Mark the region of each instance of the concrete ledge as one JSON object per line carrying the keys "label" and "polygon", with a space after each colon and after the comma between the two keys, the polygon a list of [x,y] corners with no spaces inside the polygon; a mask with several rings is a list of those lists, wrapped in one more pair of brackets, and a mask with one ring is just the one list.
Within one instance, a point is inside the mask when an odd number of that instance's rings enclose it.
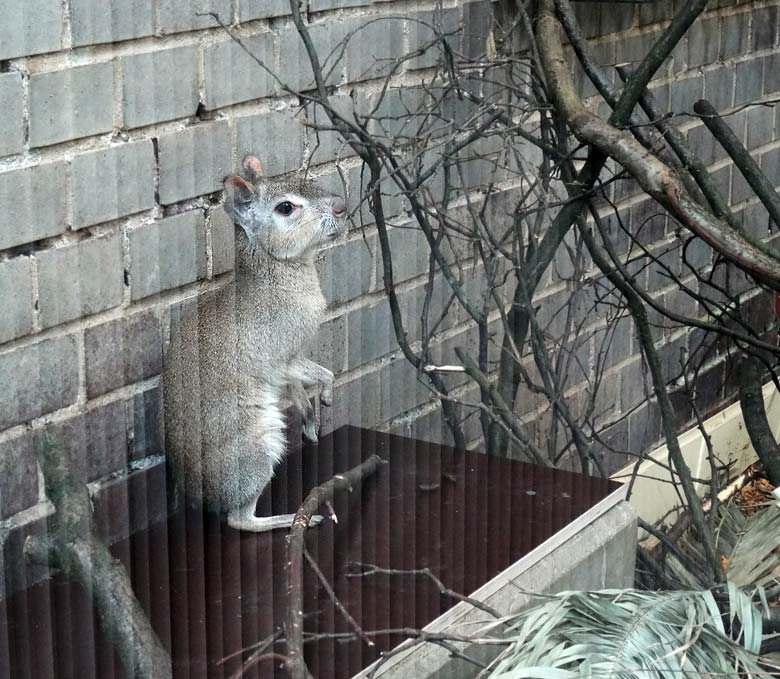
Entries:
{"label": "concrete ledge", "polygon": [[[547,594],[570,590],[595,590],[609,588],[625,588],[633,586],[637,532],[637,518],[633,509],[624,499],[626,489],[618,489],[576,520],[473,593],[471,597],[486,603],[504,615],[514,613],[534,603],[534,594]],[[446,677],[450,679],[464,679],[476,676],[477,666],[461,659],[452,658],[446,649],[430,643],[422,644],[408,640],[395,649],[391,658],[368,667],[354,677],[362,679],[371,676],[387,679],[424,679],[428,677]],[[429,632],[473,633],[491,620],[487,614],[465,603],[460,603],[423,628]],[[462,652],[484,663],[495,657],[503,647],[479,645],[453,644]]]}

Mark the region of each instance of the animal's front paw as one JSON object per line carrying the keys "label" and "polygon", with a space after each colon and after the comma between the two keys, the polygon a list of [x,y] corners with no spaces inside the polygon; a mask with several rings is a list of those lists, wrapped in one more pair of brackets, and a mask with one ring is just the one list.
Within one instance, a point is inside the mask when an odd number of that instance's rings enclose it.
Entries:
{"label": "animal's front paw", "polygon": [[329,370],[328,375],[321,383],[320,402],[326,406],[331,406],[333,402],[333,388],[334,376]]}
{"label": "animal's front paw", "polygon": [[318,427],[313,412],[311,417],[304,419],[302,429],[304,438],[309,441],[315,443],[318,441]]}

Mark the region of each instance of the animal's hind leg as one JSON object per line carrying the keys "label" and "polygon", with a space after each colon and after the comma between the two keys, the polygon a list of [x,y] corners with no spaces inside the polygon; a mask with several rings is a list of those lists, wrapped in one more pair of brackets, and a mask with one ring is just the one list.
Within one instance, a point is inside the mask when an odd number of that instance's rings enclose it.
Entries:
{"label": "animal's hind leg", "polygon": [[[291,526],[296,514],[286,514],[267,517],[259,517],[255,515],[256,505],[260,495],[252,498],[248,503],[241,507],[230,511],[227,517],[227,522],[229,526],[237,530],[256,532],[263,532],[283,528],[289,529]],[[309,526],[316,525],[322,521],[322,516],[313,516]]]}

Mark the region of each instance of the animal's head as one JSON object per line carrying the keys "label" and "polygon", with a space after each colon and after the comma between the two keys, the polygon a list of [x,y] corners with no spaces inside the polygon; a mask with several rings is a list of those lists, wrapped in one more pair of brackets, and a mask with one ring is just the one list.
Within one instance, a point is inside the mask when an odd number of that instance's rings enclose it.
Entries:
{"label": "animal's head", "polygon": [[272,180],[263,177],[260,161],[255,156],[247,156],[243,162],[244,176],[232,175],[225,178],[224,182],[229,198],[226,208],[232,215],[235,222],[243,231],[251,247],[260,247],[277,260],[296,260],[313,255],[322,241],[337,237],[344,227],[347,213],[345,200],[320,189],[314,182],[299,180]]}

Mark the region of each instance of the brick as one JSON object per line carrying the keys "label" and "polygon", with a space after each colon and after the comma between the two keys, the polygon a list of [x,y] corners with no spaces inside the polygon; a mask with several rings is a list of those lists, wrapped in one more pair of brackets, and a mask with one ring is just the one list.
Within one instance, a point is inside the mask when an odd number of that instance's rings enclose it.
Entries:
{"label": "brick", "polygon": [[209,221],[211,229],[212,269],[213,277],[234,269],[235,261],[235,227],[232,219],[225,211],[224,206],[220,205],[211,209],[209,213]]}
{"label": "brick", "polygon": [[735,98],[734,105],[737,106],[753,101],[761,96],[763,75],[761,65],[752,60],[751,61],[741,62],[736,65],[736,75]]}
{"label": "brick", "polygon": [[[347,35],[348,31],[363,23],[343,21],[329,21],[324,23],[310,24],[309,33],[322,61],[328,55],[335,54],[328,61],[323,74],[326,85],[336,85],[344,81],[345,58],[334,63],[336,56],[341,52],[337,48]],[[278,42],[280,53],[280,62],[284,69],[284,83],[294,91],[304,91],[312,88],[314,83],[310,60],[296,28],[292,27],[279,32]]]}
{"label": "brick", "polygon": [[744,12],[739,14],[723,16],[720,32],[721,36],[720,57],[724,61],[747,53],[748,45],[750,12]]}
{"label": "brick", "polygon": [[763,60],[763,90],[764,94],[772,94],[780,92],[780,53],[773,53]]}
{"label": "brick", "polygon": [[123,119],[125,128],[135,128],[163,121],[195,115],[198,105],[197,65],[198,61],[197,48],[193,46],[185,46],[123,57],[120,61],[123,74]]}
{"label": "brick", "polygon": [[634,455],[648,452],[655,448],[661,437],[661,421],[660,412],[655,402],[653,401],[630,414],[628,418],[629,433],[628,438],[628,450]]}
{"label": "brick", "polygon": [[30,76],[30,143],[32,147],[46,146],[73,139],[90,136],[111,131],[113,124],[113,67],[111,63],[100,63]]}
{"label": "brick", "polygon": [[[344,138],[337,132],[329,129],[317,130],[316,125],[331,129],[332,126],[327,116],[319,106],[311,106],[304,109],[307,124],[312,126],[307,131],[311,153],[309,160],[309,166],[341,159],[354,155],[354,151],[351,146],[345,143]],[[329,97],[329,101],[332,107],[349,121],[355,120],[352,114],[355,102],[350,94],[334,94]],[[367,111],[365,97],[360,97],[358,105],[359,110]],[[411,117],[406,109],[407,119]],[[414,125],[414,117],[409,125]]]}
{"label": "brick", "polygon": [[162,437],[162,399],[160,387],[155,388],[142,392],[125,402],[126,419],[129,443],[129,451],[131,459],[139,459],[154,454],[158,454],[163,450]]}
{"label": "brick", "polygon": [[648,25],[670,19],[674,15],[675,9],[675,0],[657,0],[654,2],[642,3],[638,5],[637,19],[639,26]]}
{"label": "brick", "polygon": [[0,299],[4,300],[3,309],[3,320],[0,324],[0,344],[32,332],[33,326],[32,264],[29,257],[17,257],[0,263]]}
{"label": "brick", "polygon": [[374,0],[310,0],[309,6],[308,8],[310,12],[316,12],[336,9],[340,9],[348,7],[355,7],[371,5]]}
{"label": "brick", "polygon": [[289,0],[263,0],[262,2],[244,1],[239,3],[239,22],[245,22],[257,19],[285,16],[290,15],[290,9]]}
{"label": "brick", "polygon": [[301,122],[293,117],[293,111],[273,112],[235,119],[237,152],[236,157],[240,159],[251,153],[259,156],[262,162],[265,174],[271,176],[288,172],[300,168],[305,145],[305,131]]}
{"label": "brick", "polygon": [[703,89],[704,79],[702,75],[695,76],[675,81],[671,85],[671,108],[673,112],[678,113],[692,111],[694,103],[703,97]]}
{"label": "brick", "polygon": [[22,152],[24,145],[23,112],[23,99],[22,76],[18,73],[0,74],[0,110],[4,111],[0,122],[0,157],[6,156]]}
{"label": "brick", "polygon": [[733,98],[734,86],[734,73],[731,67],[728,66],[709,71],[705,75],[705,90],[704,97],[714,106],[717,111],[723,111],[731,107]]}
{"label": "brick", "polygon": [[3,18],[0,24],[0,60],[55,51],[62,49],[63,19],[63,3],[59,0],[28,0],[22,3],[15,0],[1,0],[0,5],[0,13]]}
{"label": "brick", "polygon": [[395,336],[388,302],[383,298],[379,303],[369,306],[359,308],[350,312],[347,318],[347,368],[352,369],[392,352],[398,346]]}
{"label": "brick", "polygon": [[130,270],[131,288],[131,299],[137,300],[162,291],[184,285],[206,276],[206,263],[204,216],[201,211],[190,211],[135,229],[129,233],[131,264]]}
{"label": "brick", "polygon": [[[392,257],[394,282],[399,283],[429,272],[430,249],[422,229],[415,223],[411,222],[396,229],[388,230],[388,239]],[[374,251],[374,257],[376,265],[376,275],[377,287],[382,287],[384,275],[382,257],[377,245]]]}
{"label": "brick", "polygon": [[719,41],[720,19],[717,15],[710,18],[696,20],[687,33],[687,52],[686,63],[689,69],[716,62],[719,54]]}
{"label": "brick", "polygon": [[379,389],[377,395],[379,399],[379,418],[381,422],[387,422],[402,413],[426,402],[431,398],[431,392],[425,385],[427,378],[421,377],[422,381],[417,379],[417,371],[403,356],[399,356],[381,367],[379,378]]}
{"label": "brick", "polygon": [[65,162],[55,162],[3,173],[0,173],[0,204],[4,206],[0,219],[0,250],[50,237],[64,232],[67,225],[67,168]]}
{"label": "brick", "polygon": [[481,0],[467,2],[462,5],[463,17],[462,21],[463,31],[461,37],[462,50],[469,58],[478,58],[488,53],[493,39],[493,33],[494,11],[492,5]]}
{"label": "brick", "polygon": [[160,374],[162,370],[162,343],[160,321],[152,311],[145,311],[123,318],[85,329],[86,375],[87,398],[93,398],[126,385]]}
{"label": "brick", "polygon": [[[162,204],[169,204],[222,189],[222,181],[232,168],[229,129],[227,122],[219,122],[195,126],[182,131],[164,135],[159,138],[159,199]],[[263,145],[268,141],[263,139]]]}
{"label": "brick", "polygon": [[74,46],[87,45],[130,40],[154,34],[154,17],[153,4],[147,0],[111,0],[107,3],[103,0],[71,0],[71,29]]}
{"label": "brick", "polygon": [[[255,61],[242,47],[231,40],[205,47],[204,106],[210,110],[262,97],[266,97],[274,93],[276,87],[274,78]],[[271,71],[275,71],[274,56],[274,38],[272,33],[268,32],[242,39],[245,46],[255,58],[263,62]]]}
{"label": "brick", "polygon": [[38,500],[38,480],[36,459],[32,435],[26,432],[20,436],[0,443],[0,477],[2,481],[0,485],[0,519],[5,519],[36,504]]}
{"label": "brick", "polygon": [[103,150],[79,155],[73,158],[71,165],[73,177],[73,228],[77,229],[107,221],[152,208],[155,204],[155,162],[153,144],[149,141],[120,144]]}
{"label": "brick", "polygon": [[775,45],[776,39],[778,20],[778,8],[775,6],[759,9],[755,9],[751,11],[752,18],[751,23],[751,50],[756,51],[768,49]]}
{"label": "brick", "polygon": [[306,350],[306,356],[312,360],[330,369],[337,375],[345,370],[346,346],[346,316],[338,316],[321,324],[319,328],[315,339]]}
{"label": "brick", "polygon": [[704,124],[688,130],[687,142],[691,149],[695,149],[696,153],[703,162],[708,166],[728,156],[725,151],[717,142]]}
{"label": "brick", "polygon": [[[457,9],[442,9],[444,10],[425,11],[409,15],[407,22],[407,27],[410,53],[423,48],[434,39],[437,33],[444,33],[447,41],[457,47],[460,40],[460,34],[448,35],[459,30],[459,18]],[[438,43],[423,54],[405,62],[406,67],[412,69],[432,67],[442,58],[441,43]],[[390,58],[403,56],[399,52],[391,24],[375,23],[375,31],[383,31],[386,44],[380,42],[387,52],[386,56]],[[351,55],[358,64],[349,66],[349,80],[353,79],[352,74],[359,70],[366,70],[366,65],[360,66],[360,53],[356,48]],[[379,63],[370,74],[377,75],[387,74],[387,67]],[[364,51],[372,36],[367,33],[362,41]],[[375,54],[369,50],[363,54]],[[437,28],[435,32],[430,26]]]}
{"label": "brick", "polygon": [[4,385],[0,393],[0,431],[70,405],[76,401],[78,390],[78,356],[75,336],[70,335],[50,339],[0,355],[0,384]]}
{"label": "brick", "polygon": [[378,245],[374,238],[367,238],[365,243],[363,239],[358,239],[340,243],[321,252],[316,264],[319,271],[321,288],[329,306],[334,306],[356,298],[368,292],[371,280],[374,263],[372,256],[369,252],[377,253]]}
{"label": "brick", "polygon": [[96,313],[118,305],[123,301],[123,272],[121,238],[117,234],[109,237],[84,240],[69,246],[42,251],[37,254],[38,267],[40,316],[42,328],[51,327],[78,318]]}
{"label": "brick", "polygon": [[746,145],[749,150],[755,149],[756,147],[764,145],[772,141],[774,137],[774,122],[775,114],[774,107],[758,106],[745,110],[747,122],[746,127]]}
{"label": "brick", "polygon": [[220,26],[212,17],[205,14],[210,13],[217,13],[223,23],[230,24],[232,19],[231,0],[160,0],[158,6],[158,33],[167,34],[206,28],[212,28]]}
{"label": "brick", "polygon": [[378,372],[369,372],[349,382],[335,386],[333,407],[326,407],[321,410],[321,436],[347,424],[369,428],[374,428],[380,423],[378,394],[380,386]]}

